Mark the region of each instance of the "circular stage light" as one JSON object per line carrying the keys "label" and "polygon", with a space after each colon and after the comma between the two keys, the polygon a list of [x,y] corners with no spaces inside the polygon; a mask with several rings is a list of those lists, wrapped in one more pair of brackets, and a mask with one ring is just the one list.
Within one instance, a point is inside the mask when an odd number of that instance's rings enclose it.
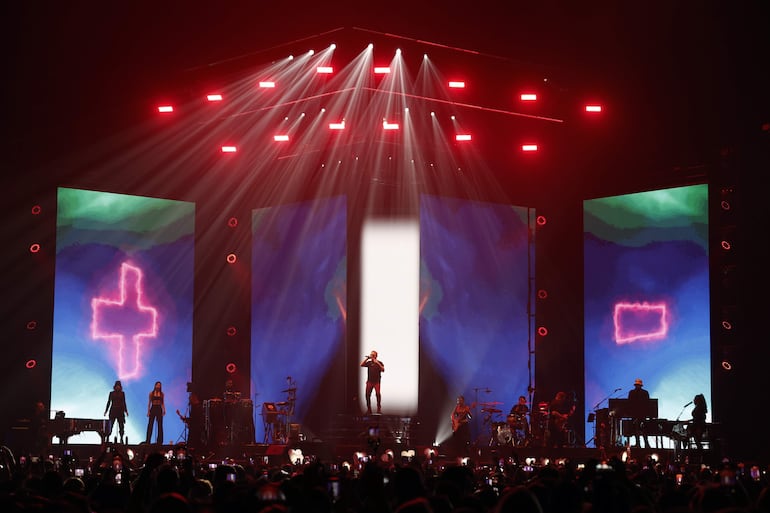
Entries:
{"label": "circular stage light", "polygon": [[226,260],[229,264],[234,264],[237,260],[237,256],[233,253],[231,253],[227,255]]}
{"label": "circular stage light", "polygon": [[226,331],[227,336],[232,337],[236,335],[237,333],[237,328],[234,326],[229,326]]}
{"label": "circular stage light", "polygon": [[234,374],[237,370],[237,367],[235,363],[231,362],[226,365],[226,372],[230,374]]}
{"label": "circular stage light", "polygon": [[29,359],[26,363],[25,365],[27,369],[32,369],[37,366],[37,361],[34,359]]}

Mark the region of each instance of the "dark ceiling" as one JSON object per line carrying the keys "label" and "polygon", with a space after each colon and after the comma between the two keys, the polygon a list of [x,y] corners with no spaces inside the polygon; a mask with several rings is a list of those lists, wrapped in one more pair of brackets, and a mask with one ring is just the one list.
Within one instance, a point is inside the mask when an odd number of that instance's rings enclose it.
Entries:
{"label": "dark ceiling", "polygon": [[[188,87],[191,81],[264,63],[267,57],[293,46],[310,48],[326,32],[344,28],[351,37],[408,44],[413,39],[480,52],[471,59],[487,70],[490,84],[504,77],[548,77],[552,88],[576,102],[589,95],[602,98],[608,108],[603,127],[583,129],[577,122],[563,131],[567,143],[554,166],[571,166],[574,179],[565,183],[586,186],[585,196],[620,187],[643,188],[693,180],[718,161],[723,148],[742,144],[768,117],[766,49],[767,9],[749,2],[727,7],[694,1],[635,4],[626,2],[546,2],[495,2],[481,7],[470,2],[279,2],[235,1],[222,3],[178,2],[134,2],[118,5],[98,2],[64,3],[16,2],[3,7],[6,67],[4,160],[8,178],[34,177],[33,186],[54,185],[63,175],[72,180],[61,158],[76,155],[100,138],[147,119],[155,98]],[[459,61],[468,53],[455,52]]]}

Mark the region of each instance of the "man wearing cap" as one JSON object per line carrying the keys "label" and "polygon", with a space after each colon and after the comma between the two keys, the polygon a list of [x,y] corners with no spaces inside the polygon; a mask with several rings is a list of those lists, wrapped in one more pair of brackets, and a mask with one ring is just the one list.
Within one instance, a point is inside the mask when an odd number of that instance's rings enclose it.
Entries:
{"label": "man wearing cap", "polygon": [[[637,378],[634,383],[634,388],[628,392],[628,398],[631,411],[637,411],[640,409],[635,404],[643,403],[650,400],[649,392],[643,388],[643,383],[642,379]],[[643,426],[644,418],[641,418],[632,418],[633,433],[630,435],[635,437],[637,447],[641,447],[640,442],[640,435],[644,440],[645,448],[651,448],[647,436],[644,432]]]}

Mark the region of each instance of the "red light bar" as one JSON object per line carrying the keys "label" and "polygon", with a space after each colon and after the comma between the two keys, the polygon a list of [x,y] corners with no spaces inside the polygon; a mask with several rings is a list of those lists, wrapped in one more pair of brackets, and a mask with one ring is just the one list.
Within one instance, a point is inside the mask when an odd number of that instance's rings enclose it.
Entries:
{"label": "red light bar", "polygon": [[536,144],[523,144],[521,147],[522,151],[527,152],[533,152],[538,151],[538,145]]}
{"label": "red light bar", "polygon": [[260,81],[259,83],[259,87],[262,88],[275,88],[275,82],[271,81]]}
{"label": "red light bar", "polygon": [[585,111],[588,112],[602,112],[602,106],[600,105],[586,105],[585,107]]}
{"label": "red light bar", "polygon": [[208,95],[207,96],[207,100],[211,102],[223,101],[223,98],[221,94],[210,94]]}
{"label": "red light bar", "polygon": [[281,134],[282,135],[274,135],[274,141],[289,141],[289,137],[290,136]]}
{"label": "red light bar", "polygon": [[333,68],[330,66],[321,66],[317,67],[317,73],[322,74],[329,74],[333,73]]}
{"label": "red light bar", "polygon": [[391,71],[390,67],[375,67],[374,69],[374,73],[377,74],[389,74]]}
{"label": "red light bar", "polygon": [[537,101],[537,94],[533,93],[523,93],[521,94],[520,95],[520,100],[523,101]]}
{"label": "red light bar", "polygon": [[448,83],[448,87],[451,88],[465,88],[465,82],[463,81],[449,81]]}
{"label": "red light bar", "polygon": [[159,113],[169,113],[174,111],[174,110],[173,106],[169,105],[163,105],[158,107],[157,109]]}
{"label": "red light bar", "polygon": [[345,126],[345,124],[344,119],[342,122],[336,123],[329,123],[329,129],[334,130],[344,130]]}
{"label": "red light bar", "polygon": [[387,121],[383,121],[383,129],[386,130],[398,130],[399,128],[399,124],[397,123],[388,123]]}
{"label": "red light bar", "polygon": [[223,153],[235,153],[237,150],[236,146],[232,145],[225,145],[221,147],[222,154]]}
{"label": "red light bar", "polygon": [[471,134],[458,134],[455,136],[455,140],[458,141],[469,141],[472,139]]}

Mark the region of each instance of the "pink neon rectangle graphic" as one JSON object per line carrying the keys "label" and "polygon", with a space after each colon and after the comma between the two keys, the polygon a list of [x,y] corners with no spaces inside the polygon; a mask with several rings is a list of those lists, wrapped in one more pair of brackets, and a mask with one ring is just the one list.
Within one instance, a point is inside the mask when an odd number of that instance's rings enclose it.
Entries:
{"label": "pink neon rectangle graphic", "polygon": [[221,147],[221,151],[224,153],[235,153],[237,150],[236,146],[230,145],[226,145]]}
{"label": "pink neon rectangle graphic", "polygon": [[289,141],[289,136],[287,135],[274,135],[274,141]]}
{"label": "pink neon rectangle graphic", "polygon": [[638,341],[658,340],[665,337],[668,332],[667,308],[664,303],[631,302],[619,302],[614,305],[613,319],[615,340],[617,344],[626,344]]}
{"label": "pink neon rectangle graphic", "polygon": [[463,81],[451,81],[449,82],[448,83],[448,87],[451,88],[465,88],[465,82]]}
{"label": "pink neon rectangle graphic", "polygon": [[374,73],[377,74],[389,74],[391,71],[390,67],[375,67],[374,69]]}
{"label": "pink neon rectangle graphic", "polygon": [[472,138],[470,134],[458,134],[455,136],[455,140],[458,141],[470,141]]}
{"label": "pink neon rectangle graphic", "polygon": [[169,105],[158,106],[158,112],[161,113],[168,113],[173,112],[174,109],[173,106]]}
{"label": "pink neon rectangle graphic", "polygon": [[207,100],[211,102],[222,101],[223,98],[221,94],[210,94],[208,95],[207,96]]}
{"label": "pink neon rectangle graphic", "polygon": [[333,73],[333,68],[330,66],[321,66],[317,67],[317,73],[322,74],[329,74]]}
{"label": "pink neon rectangle graphic", "polygon": [[275,82],[271,81],[260,81],[259,83],[259,87],[262,88],[275,88]]}
{"label": "pink neon rectangle graphic", "polygon": [[399,128],[399,124],[397,123],[393,123],[383,122],[383,129],[386,130],[398,130]]}
{"label": "pink neon rectangle graphic", "polygon": [[586,105],[585,107],[585,111],[588,112],[601,112],[602,110],[602,106],[600,105]]}
{"label": "pink neon rectangle graphic", "polygon": [[520,100],[523,101],[536,101],[537,99],[537,94],[533,93],[522,93],[520,96]]}
{"label": "pink neon rectangle graphic", "polygon": [[329,123],[329,129],[334,130],[344,130],[345,126],[345,122],[343,121],[344,122],[334,123]]}
{"label": "pink neon rectangle graphic", "polygon": [[528,152],[531,152],[538,151],[538,145],[536,144],[525,144],[521,146],[522,151]]}

